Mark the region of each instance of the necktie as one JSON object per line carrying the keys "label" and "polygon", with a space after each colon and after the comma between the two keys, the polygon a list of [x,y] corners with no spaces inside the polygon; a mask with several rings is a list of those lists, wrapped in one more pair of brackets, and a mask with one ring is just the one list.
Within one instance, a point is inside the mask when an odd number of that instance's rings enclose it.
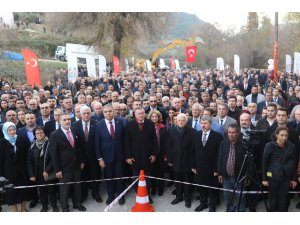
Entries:
{"label": "necktie", "polygon": [[143,131],[144,123],[137,122],[139,127],[140,131]]}
{"label": "necktie", "polygon": [[74,147],[74,142],[72,138],[71,133],[70,131],[65,132],[67,133],[67,137],[69,142],[72,147],[73,149]]}
{"label": "necktie", "polygon": [[198,119],[193,120],[195,121],[194,126],[193,128],[197,130]]}
{"label": "necktie", "polygon": [[86,141],[88,141],[89,132],[88,129],[88,125],[89,124],[85,123],[84,134]]}
{"label": "necktie", "polygon": [[115,133],[114,128],[112,122],[112,121],[109,122],[110,126],[110,133],[113,140],[115,137]]}
{"label": "necktie", "polygon": [[220,123],[222,127],[223,125],[223,120],[220,120]]}
{"label": "necktie", "polygon": [[207,141],[207,134],[205,131],[203,134],[202,141],[204,147]]}

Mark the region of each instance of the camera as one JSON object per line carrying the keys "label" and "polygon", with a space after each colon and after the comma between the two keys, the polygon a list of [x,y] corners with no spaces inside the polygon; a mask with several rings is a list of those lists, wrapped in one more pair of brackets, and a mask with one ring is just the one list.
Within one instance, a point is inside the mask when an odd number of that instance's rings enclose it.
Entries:
{"label": "camera", "polygon": [[14,185],[13,184],[9,184],[9,180],[5,179],[7,178],[1,177],[0,178],[0,197],[3,193],[4,194],[8,191],[12,190],[14,187]]}
{"label": "camera", "polygon": [[259,145],[265,136],[266,135],[266,131],[264,130],[245,130],[247,131],[243,132],[242,142],[248,147],[256,145]]}

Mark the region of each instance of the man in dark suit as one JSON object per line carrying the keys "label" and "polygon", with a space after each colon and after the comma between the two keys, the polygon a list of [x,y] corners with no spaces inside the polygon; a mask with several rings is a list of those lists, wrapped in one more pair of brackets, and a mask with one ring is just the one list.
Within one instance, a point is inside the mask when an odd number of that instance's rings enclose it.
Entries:
{"label": "man in dark suit", "polygon": [[25,141],[26,139],[27,144],[29,145],[33,143],[34,141],[34,137],[33,130],[36,126],[36,118],[35,114],[31,111],[27,111],[25,115],[25,120],[26,126],[25,126],[21,128],[17,131],[17,135],[18,135],[22,136]]}
{"label": "man in dark suit", "polygon": [[246,96],[250,94],[251,92],[251,87],[252,87],[249,83],[249,81],[247,77],[246,76],[243,80],[243,82],[239,87],[239,89],[243,92],[244,96]]}
{"label": "man in dark suit", "polygon": [[[152,163],[156,160],[156,157],[158,153],[157,146],[158,145],[154,123],[147,119],[145,119],[145,112],[143,108],[137,107],[135,110],[135,119],[129,121],[125,129],[125,157],[126,161],[132,168],[133,175],[135,176],[139,175],[140,170],[144,170],[145,175],[149,175]],[[150,180],[146,178],[147,187],[149,191],[151,186],[150,184]],[[152,203],[151,197],[149,195],[149,202]]]}
{"label": "man in dark suit", "polygon": [[52,132],[60,128],[60,125],[59,120],[61,113],[62,115],[62,110],[59,108],[55,108],[57,109],[54,109],[53,117],[54,119],[49,121],[45,123],[45,133],[48,138],[49,138]]}
{"label": "man in dark suit", "polygon": [[47,103],[43,103],[40,107],[41,112],[41,116],[38,117],[36,121],[37,125],[45,126],[46,122],[54,120],[54,118],[51,114],[51,110],[49,104]]}
{"label": "man in dark suit", "polygon": [[261,115],[257,114],[257,104],[255,103],[249,103],[247,107],[248,110],[251,116],[251,122],[254,127],[256,126],[257,122],[257,121],[261,119]]}
{"label": "man in dark suit", "polygon": [[[33,132],[36,126],[36,118],[35,113],[31,111],[27,111],[25,115],[25,120],[26,126],[25,126],[21,128],[17,131],[17,135],[20,136],[24,139],[28,149],[32,142],[33,144],[35,138]],[[38,195],[37,188],[32,188],[30,191],[31,198],[32,200],[30,204],[30,208],[34,208],[37,205],[39,197]],[[33,182],[30,184],[34,185],[37,183]]]}
{"label": "man in dark suit", "polygon": [[[105,179],[123,177],[124,157],[123,139],[124,137],[124,123],[120,119],[115,117],[113,109],[111,105],[104,105],[103,111],[105,119],[100,121],[96,126],[95,137],[95,145],[96,157],[98,160],[99,166],[104,169]],[[107,181],[107,190],[108,198],[105,204],[109,205],[114,199],[116,195],[120,195],[124,189],[123,180],[117,180],[115,181]],[[123,196],[119,201],[119,204],[122,205],[126,202]]]}
{"label": "man in dark suit", "polygon": [[158,110],[162,115],[163,124],[166,124],[168,114],[167,116],[167,114],[166,110],[163,108],[158,106],[157,100],[157,96],[155,95],[150,95],[150,96],[149,100],[150,104],[149,106],[145,108],[145,113],[148,114],[149,114],[150,111],[154,110]]}
{"label": "man in dark suit", "polygon": [[[95,152],[95,129],[97,121],[91,119],[91,108],[85,105],[80,108],[80,114],[81,120],[75,122],[74,129],[78,142],[78,148],[82,150],[83,161],[85,166],[81,172],[81,180],[85,181],[92,180],[97,180],[101,178],[101,171],[99,167]],[[87,183],[85,182],[81,184],[81,203],[86,199],[88,195],[89,185],[91,186],[92,194],[93,198],[98,202],[101,203],[102,199],[99,194],[99,183],[95,182]]]}
{"label": "man in dark suit", "polygon": [[[61,128],[53,132],[50,136],[49,144],[48,148],[53,165],[54,171],[60,183],[76,182],[80,181],[81,177],[81,171],[84,167],[83,159],[81,149],[78,148],[78,141],[76,136],[74,132],[70,130],[71,124],[71,119],[69,113],[63,113],[60,117]],[[72,193],[73,207],[81,211],[86,211],[86,208],[80,203],[81,197],[81,184],[77,183],[72,184]],[[59,185],[60,199],[61,206],[63,212],[69,212],[69,205],[68,203],[69,193],[71,185],[69,184]]]}
{"label": "man in dark suit", "polygon": [[261,115],[263,110],[263,108],[268,106],[268,104],[272,102],[272,93],[270,92],[266,92],[265,95],[265,100],[261,102],[260,101],[257,105],[257,113]]}
{"label": "man in dark suit", "polygon": [[286,105],[286,104],[285,100],[281,97],[280,97],[279,93],[279,89],[275,88],[274,90],[273,88],[273,95],[272,99],[273,98],[272,102],[273,102],[281,106],[281,107],[285,107]]}
{"label": "man in dark suit", "polygon": [[[211,117],[207,116],[203,116],[201,119],[201,124],[202,130],[195,133],[193,140],[194,144],[192,155],[192,170],[196,175],[197,184],[212,186],[216,187],[218,186],[217,179],[217,161],[219,149],[220,144],[223,138],[221,134],[212,130],[212,121]],[[216,209],[216,206],[218,191],[214,189],[210,189],[199,187],[200,197],[200,205],[194,211],[201,211],[209,207],[209,211],[213,213]]]}

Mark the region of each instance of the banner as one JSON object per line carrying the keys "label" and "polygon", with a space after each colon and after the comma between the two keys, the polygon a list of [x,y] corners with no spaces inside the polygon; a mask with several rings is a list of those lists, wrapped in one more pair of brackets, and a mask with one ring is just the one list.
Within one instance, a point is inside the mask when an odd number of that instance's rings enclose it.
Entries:
{"label": "banner", "polygon": [[68,80],[74,82],[75,82],[77,77],[78,77],[78,68],[77,59],[77,55],[73,54],[69,54],[68,57]]}
{"label": "banner", "polygon": [[146,71],[152,71],[151,64],[150,60],[146,60]]}
{"label": "banner", "polygon": [[291,73],[292,59],[290,55],[286,55],[286,71],[287,73]]}
{"label": "banner", "polygon": [[164,59],[159,59],[159,65],[160,69],[161,69],[165,68],[165,64]]}
{"label": "banner", "polygon": [[298,52],[294,52],[294,68],[293,72],[299,74],[300,74],[300,53]]}
{"label": "banner", "polygon": [[179,60],[177,59],[175,59],[176,70],[180,70]]}
{"label": "banner", "polygon": [[240,57],[238,55],[234,55],[234,69],[237,74],[239,74],[240,68]]}
{"label": "banner", "polygon": [[216,68],[219,70],[224,70],[224,59],[220,57],[217,58],[217,63]]}
{"label": "banner", "polygon": [[120,71],[120,67],[119,58],[115,56],[113,56],[113,61],[114,69],[114,73],[119,73]]}
{"label": "banner", "polygon": [[86,55],[86,61],[87,69],[87,73],[89,77],[96,77],[96,72],[95,57],[91,55]]}
{"label": "banner", "polygon": [[100,55],[99,56],[99,77],[102,78],[106,73],[106,60],[104,56]]}
{"label": "banner", "polygon": [[35,53],[32,51],[28,49],[22,49],[21,51],[23,55],[24,59],[25,68],[26,74],[27,82],[29,85],[33,85],[36,84],[41,85],[40,70],[38,64],[38,59]]}
{"label": "banner", "polygon": [[186,49],[186,62],[190,62],[189,63],[197,61],[196,60],[196,56],[197,46],[187,46]]}
{"label": "banner", "polygon": [[171,69],[175,69],[176,65],[175,64],[175,59],[173,56],[170,60],[170,65]]}
{"label": "banner", "polygon": [[275,83],[277,83],[278,77],[278,45],[276,41],[274,44],[274,73],[273,71],[274,75],[273,79]]}

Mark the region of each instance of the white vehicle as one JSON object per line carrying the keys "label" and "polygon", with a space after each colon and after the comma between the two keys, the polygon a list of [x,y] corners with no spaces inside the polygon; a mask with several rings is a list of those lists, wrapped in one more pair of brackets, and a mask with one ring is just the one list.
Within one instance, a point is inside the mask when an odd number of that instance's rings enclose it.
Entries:
{"label": "white vehicle", "polygon": [[55,59],[58,60],[63,61],[67,61],[66,51],[66,47],[64,46],[57,46],[57,48],[55,52]]}

